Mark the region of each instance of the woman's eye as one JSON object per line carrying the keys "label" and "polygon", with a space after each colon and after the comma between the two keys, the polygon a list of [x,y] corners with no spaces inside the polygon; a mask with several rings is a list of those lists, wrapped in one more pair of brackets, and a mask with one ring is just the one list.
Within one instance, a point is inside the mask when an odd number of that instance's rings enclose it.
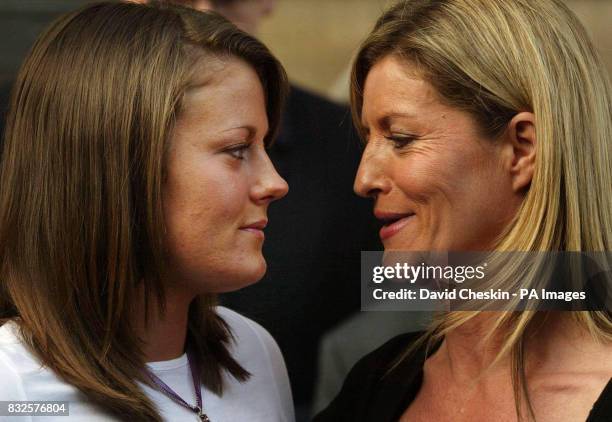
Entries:
{"label": "woman's eye", "polygon": [[248,149],[250,145],[251,144],[240,144],[242,145],[235,146],[230,148],[226,150],[227,153],[234,158],[239,160],[243,160]]}
{"label": "woman's eye", "polygon": [[415,141],[416,137],[409,135],[391,135],[385,137],[394,144],[394,148],[399,149],[400,149],[410,144]]}

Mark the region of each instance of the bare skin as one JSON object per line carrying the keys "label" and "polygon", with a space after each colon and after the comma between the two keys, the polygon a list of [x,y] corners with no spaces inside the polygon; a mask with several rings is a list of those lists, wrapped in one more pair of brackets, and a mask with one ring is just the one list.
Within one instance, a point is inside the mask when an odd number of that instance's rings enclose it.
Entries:
{"label": "bare skin", "polygon": [[[367,141],[354,186],[357,194],[374,199],[377,218],[391,217],[395,220],[381,237],[386,250],[437,251],[493,250],[498,237],[519,209],[535,172],[536,118],[531,112],[518,112],[508,124],[505,132],[497,139],[490,139],[481,134],[472,116],[445,103],[434,88],[411,63],[391,55],[381,59],[372,67],[365,81],[363,106],[361,118]],[[508,356],[490,367],[505,333],[501,333],[486,346],[478,345],[485,336],[492,314],[481,315],[447,335],[439,350],[425,362],[423,384],[414,402],[406,410],[400,421],[508,422],[517,420],[511,374],[511,362]],[[612,375],[612,346],[599,344],[586,332],[571,321],[569,314],[557,313],[549,316],[537,335],[527,338],[525,368],[530,399],[538,422],[583,421]]]}
{"label": "bare skin", "polygon": [[[400,422],[429,421],[477,422],[484,421],[517,422],[511,375],[510,357],[506,357],[492,367],[487,369],[498,349],[494,339],[487,347],[477,346],[491,316],[482,315],[446,336],[440,348],[425,362],[423,384],[416,398],[402,415]],[[537,421],[549,422],[584,421],[612,375],[612,345],[595,343],[590,335],[580,328],[565,313],[550,314],[539,332],[528,339],[526,349],[526,372],[529,395]],[[524,416],[527,410],[523,405]]]}
{"label": "bare skin", "polygon": [[[182,111],[175,124],[166,159],[167,176],[163,186],[166,258],[164,279],[165,293],[165,313],[161,316],[155,300],[149,300],[149,320],[146,326],[144,319],[144,291],[138,308],[133,314],[138,316],[135,325],[137,333],[144,343],[143,350],[146,362],[174,359],[183,354],[187,330],[189,305],[197,295],[232,291],[260,280],[266,270],[266,262],[262,254],[268,206],[272,202],[285,196],[288,190],[287,184],[276,172],[265,150],[264,139],[269,130],[263,88],[255,71],[245,62],[236,58],[217,59],[213,72],[201,72],[185,95]],[[211,59],[206,66],[214,66]]]}
{"label": "bare skin", "polygon": [[174,359],[180,356],[184,353],[187,331],[189,305],[195,296],[168,291],[166,293],[166,312],[161,316],[154,300],[149,301],[149,320],[147,325],[145,325],[144,316],[144,306],[140,307],[136,313],[140,317],[136,324],[136,330],[139,336],[143,341],[143,345],[142,349],[146,362],[156,362]]}

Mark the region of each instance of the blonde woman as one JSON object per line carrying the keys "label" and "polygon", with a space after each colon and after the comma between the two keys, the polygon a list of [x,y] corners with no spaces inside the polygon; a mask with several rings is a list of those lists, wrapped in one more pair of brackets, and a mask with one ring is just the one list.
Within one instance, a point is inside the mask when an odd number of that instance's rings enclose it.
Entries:
{"label": "blonde woman", "polygon": [[[0,328],[0,399],[14,404],[0,420],[20,420],[129,421],[294,421],[291,394],[284,362],[276,343],[262,327],[235,312],[215,306],[215,294],[243,287],[260,279],[267,268],[261,251],[269,204],[287,194],[287,184],[274,170],[265,149],[276,133],[286,81],[283,69],[266,47],[219,16],[177,7],[106,2],[89,6],[57,20],[38,40],[23,65],[13,93],[0,175],[0,315],[5,323]],[[52,407],[51,416],[26,416],[25,401],[65,402],[64,408]]]}
{"label": "blonde woman", "polygon": [[[560,0],[404,0],[384,13],[358,53],[352,73],[352,104],[355,121],[367,142],[354,187],[358,193],[375,199],[374,213],[384,224],[380,234],[386,250],[429,251],[606,251],[612,250],[612,105],[608,78],[581,24]],[[611,421],[612,415],[612,318],[610,309],[578,312],[464,312],[443,314],[426,333],[399,336],[360,361],[351,372],[337,398],[314,421],[470,421]]]}

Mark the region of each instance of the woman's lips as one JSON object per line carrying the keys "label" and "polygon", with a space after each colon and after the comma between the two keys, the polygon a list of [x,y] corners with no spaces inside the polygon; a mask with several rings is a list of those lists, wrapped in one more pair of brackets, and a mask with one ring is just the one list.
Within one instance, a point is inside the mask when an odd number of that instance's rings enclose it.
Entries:
{"label": "woman's lips", "polygon": [[397,233],[402,230],[405,225],[409,223],[410,219],[415,215],[413,214],[409,214],[389,224],[383,226],[379,231],[379,235],[382,241],[383,241],[393,236]]}
{"label": "woman's lips", "polygon": [[251,233],[262,239],[265,238],[264,230],[255,228],[249,227],[246,228],[241,228],[241,230]]}
{"label": "woman's lips", "polygon": [[239,229],[253,234],[262,239],[266,238],[263,229],[267,226],[268,220],[264,219],[251,224],[241,227]]}

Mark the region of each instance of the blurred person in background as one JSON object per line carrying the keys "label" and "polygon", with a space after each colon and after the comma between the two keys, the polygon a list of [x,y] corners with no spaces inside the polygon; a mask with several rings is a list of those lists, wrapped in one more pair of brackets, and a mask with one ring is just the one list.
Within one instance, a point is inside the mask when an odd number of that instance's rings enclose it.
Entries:
{"label": "blurred person in background", "polygon": [[255,36],[262,20],[273,12],[278,0],[167,0],[167,1],[201,10],[213,10],[219,13],[243,30]]}

